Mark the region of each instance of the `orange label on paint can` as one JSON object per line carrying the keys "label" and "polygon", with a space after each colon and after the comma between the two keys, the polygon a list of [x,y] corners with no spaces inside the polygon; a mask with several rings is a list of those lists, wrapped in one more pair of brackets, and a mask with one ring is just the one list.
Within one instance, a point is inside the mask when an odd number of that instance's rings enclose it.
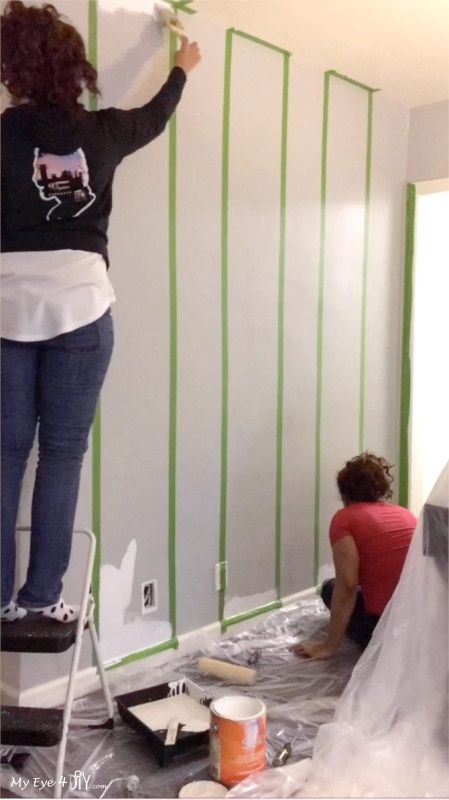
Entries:
{"label": "orange label on paint can", "polygon": [[234,786],[251,774],[263,770],[266,766],[266,708],[264,703],[259,699],[243,696],[230,696],[214,701],[211,706],[210,760],[213,778],[228,786]]}

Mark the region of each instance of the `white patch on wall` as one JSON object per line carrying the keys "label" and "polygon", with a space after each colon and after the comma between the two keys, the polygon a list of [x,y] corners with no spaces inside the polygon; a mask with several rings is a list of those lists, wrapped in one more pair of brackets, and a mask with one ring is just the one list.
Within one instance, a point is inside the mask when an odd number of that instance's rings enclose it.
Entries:
{"label": "white patch on wall", "polygon": [[243,597],[235,597],[225,603],[225,620],[233,617],[267,605],[276,601],[277,599],[277,595],[275,590],[270,590],[266,592]]}
{"label": "white patch on wall", "polygon": [[101,648],[103,659],[107,661],[119,658],[134,652],[145,649],[166,641],[170,639],[172,635],[171,624],[167,621],[156,620],[152,617],[137,616],[130,622],[126,621],[129,616],[128,607],[131,601],[133,583],[137,552],[137,544],[134,538],[130,543],[119,567],[110,564],[106,564],[101,567],[100,581],[100,620]]}
{"label": "white patch on wall", "polygon": [[335,569],[333,564],[326,563],[322,565],[319,569],[318,576],[318,585],[321,585],[324,581],[335,577]]}

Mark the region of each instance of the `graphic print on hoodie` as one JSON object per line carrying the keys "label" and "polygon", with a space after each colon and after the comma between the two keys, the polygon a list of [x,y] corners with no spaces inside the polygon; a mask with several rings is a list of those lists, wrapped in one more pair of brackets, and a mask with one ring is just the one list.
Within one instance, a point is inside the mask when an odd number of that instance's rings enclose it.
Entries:
{"label": "graphic print on hoodie", "polygon": [[92,205],[96,198],[89,185],[89,170],[84,152],[81,147],[68,155],[58,155],[45,152],[39,148],[35,148],[33,168],[33,182],[39,191],[42,200],[53,203],[47,214],[47,220],[54,219],[65,219],[78,217],[88,208]]}

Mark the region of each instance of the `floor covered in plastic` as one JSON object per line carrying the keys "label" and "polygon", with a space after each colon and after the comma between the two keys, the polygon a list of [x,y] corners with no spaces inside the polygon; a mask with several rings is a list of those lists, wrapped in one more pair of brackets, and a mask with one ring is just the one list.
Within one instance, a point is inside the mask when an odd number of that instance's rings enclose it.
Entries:
{"label": "floor covered in plastic", "polygon": [[[321,637],[328,620],[328,613],[321,601],[317,599],[287,606],[254,623],[245,631],[211,644],[207,651],[198,651],[187,658],[179,658],[162,667],[150,668],[151,661],[140,661],[108,673],[113,696],[173,679],[175,671],[177,677],[186,676],[205,689],[213,698],[235,693],[246,693],[264,700],[268,711],[267,761],[269,766],[287,743],[291,746],[290,763],[310,756],[318,727],[331,719],[337,700],[345,687],[360,650],[347,639],[336,657],[328,661],[299,660],[291,651],[291,647],[303,639]],[[208,749],[200,750],[164,768],[159,766],[146,740],[127,726],[116,712],[114,729],[110,731],[72,728],[69,735],[64,773],[68,775],[79,770],[90,779],[88,790],[84,786],[64,792],[66,797],[90,798],[113,797],[176,798],[184,785],[192,781],[209,779]],[[12,776],[31,779],[27,790],[22,789],[16,794],[21,797],[52,797],[52,789],[32,790],[33,778],[53,779],[58,748],[34,748],[19,771],[2,769],[2,786],[5,791]],[[198,660],[203,654],[243,666],[252,665],[258,672],[258,682],[252,687],[237,686],[201,675],[197,667]],[[73,715],[97,719],[105,715],[100,692],[76,700]]]}

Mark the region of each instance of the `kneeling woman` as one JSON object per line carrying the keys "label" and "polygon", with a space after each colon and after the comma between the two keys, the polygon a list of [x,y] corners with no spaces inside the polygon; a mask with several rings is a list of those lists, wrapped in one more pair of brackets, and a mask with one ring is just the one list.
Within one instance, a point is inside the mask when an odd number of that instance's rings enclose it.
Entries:
{"label": "kneeling woman", "polygon": [[324,583],[321,590],[322,599],[331,612],[329,631],[325,642],[303,641],[294,649],[298,656],[325,659],[335,655],[345,635],[357,642],[363,649],[367,646],[377,623],[389,601],[398,583],[417,521],[414,515],[406,509],[387,501],[392,496],[391,485],[393,479],[390,473],[391,465],[384,459],[369,453],[365,453],[348,461],[337,477],[337,483],[344,507],[335,514],[331,522],[330,534],[336,577]]}

